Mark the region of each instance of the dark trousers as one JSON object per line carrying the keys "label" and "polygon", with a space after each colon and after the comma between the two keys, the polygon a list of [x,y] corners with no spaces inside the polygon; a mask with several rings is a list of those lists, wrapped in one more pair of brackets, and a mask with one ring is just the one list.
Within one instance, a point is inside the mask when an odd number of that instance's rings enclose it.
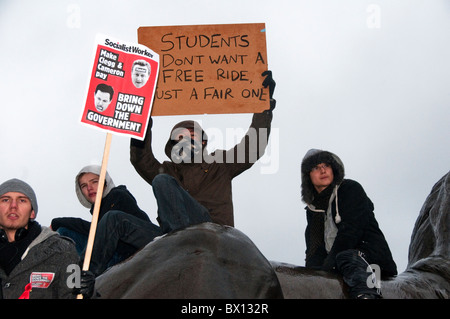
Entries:
{"label": "dark trousers", "polygon": [[119,242],[122,242],[134,248],[134,252],[142,248],[154,239],[154,238],[163,234],[160,228],[152,223],[141,219],[129,214],[119,211],[112,210],[106,213],[102,218],[98,224],[94,243],[92,253],[89,270],[93,272],[97,276],[104,272],[108,266],[108,262],[110,261],[117,249]]}
{"label": "dark trousers", "polygon": [[342,274],[344,282],[348,285],[349,291],[349,297],[353,299],[357,298],[362,295],[369,295],[378,298],[382,296],[379,290],[379,284],[380,278],[375,278],[375,275],[380,275],[373,272],[369,263],[365,258],[363,253],[355,249],[350,249],[341,252],[336,255],[337,270]]}
{"label": "dark trousers", "polygon": [[183,189],[173,177],[167,174],[159,174],[153,179],[152,184],[153,191],[158,204],[158,221],[163,233],[168,233],[168,232],[184,228],[191,225],[212,221],[208,210],[190,195],[187,191]]}
{"label": "dark trousers", "polygon": [[[78,254],[79,254],[80,258],[84,259],[88,239],[88,235],[82,234],[72,230],[66,227],[59,227],[57,231],[60,235],[70,238],[75,242],[76,249]],[[126,259],[132,255],[136,250],[132,246],[119,242],[117,249],[114,254],[112,258],[107,262],[107,268],[112,266]]]}

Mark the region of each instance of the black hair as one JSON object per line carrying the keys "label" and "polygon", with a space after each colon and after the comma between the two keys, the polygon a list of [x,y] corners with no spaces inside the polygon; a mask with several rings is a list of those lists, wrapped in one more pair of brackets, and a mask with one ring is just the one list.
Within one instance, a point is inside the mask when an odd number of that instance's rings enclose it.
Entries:
{"label": "black hair", "polygon": [[103,83],[99,83],[96,88],[94,93],[97,93],[97,91],[105,92],[110,94],[110,102],[113,99],[114,91],[113,87],[105,84]]}

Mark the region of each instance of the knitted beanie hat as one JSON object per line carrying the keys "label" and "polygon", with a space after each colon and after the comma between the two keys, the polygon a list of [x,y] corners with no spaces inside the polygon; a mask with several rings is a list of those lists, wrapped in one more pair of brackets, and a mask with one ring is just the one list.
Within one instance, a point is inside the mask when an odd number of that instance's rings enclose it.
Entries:
{"label": "knitted beanie hat", "polygon": [[5,193],[12,192],[16,192],[21,193],[27,196],[31,203],[31,205],[35,213],[36,216],[38,212],[38,208],[37,199],[35,193],[31,186],[24,182],[18,179],[14,178],[7,181],[6,181],[0,185],[0,196],[4,195]]}

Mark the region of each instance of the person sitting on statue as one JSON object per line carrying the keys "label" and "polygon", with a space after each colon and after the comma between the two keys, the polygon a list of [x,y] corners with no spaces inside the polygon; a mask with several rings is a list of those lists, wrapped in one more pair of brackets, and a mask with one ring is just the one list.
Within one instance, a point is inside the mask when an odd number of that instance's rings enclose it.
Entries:
{"label": "person sitting on statue", "polygon": [[271,71],[266,71],[261,75],[265,77],[262,83],[263,87],[269,87],[270,109],[254,115],[249,130],[240,143],[229,150],[218,150],[208,155],[206,149],[208,139],[206,134],[196,121],[183,121],[174,126],[171,132],[170,137],[165,147],[165,153],[171,161],[159,162],[155,157],[152,150],[152,119],[150,118],[147,132],[143,142],[132,138],[130,144],[130,161],[142,178],[152,185],[153,190],[158,206],[158,219],[163,233],[174,231],[188,226],[205,222],[212,222],[223,225],[234,226],[234,221],[232,197],[232,179],[251,167],[264,153],[268,141],[272,118],[272,112],[276,103],[273,97],[275,86]]}
{"label": "person sitting on statue", "polygon": [[84,271],[80,273],[80,287],[71,287],[68,283],[70,272],[68,272],[69,266],[78,266],[79,259],[73,242],[69,239],[61,236],[47,227],[40,225],[36,220],[38,209],[37,197],[31,186],[23,181],[15,178],[4,182],[0,186],[0,299],[71,299],[80,293],[86,298],[90,298],[94,291],[95,279],[92,273]]}
{"label": "person sitting on statue", "polygon": [[[108,268],[129,257],[156,237],[162,235],[160,228],[152,223],[147,214],[139,208],[136,200],[124,184],[116,187],[110,175],[106,172],[104,188],[99,212],[97,229],[90,262],[90,269],[97,277]],[[80,218],[68,217],[60,217],[52,220],[51,227],[57,232],[74,240],[80,257],[84,259],[91,223]],[[81,204],[87,208],[93,213],[100,175],[101,165],[90,165],[81,169],[75,179],[75,186],[76,194]]]}
{"label": "person sitting on statue", "polygon": [[338,156],[330,152],[311,148],[305,155],[301,164],[301,189],[302,199],[306,204],[307,227],[305,231],[306,247],[306,267],[328,271],[335,271],[341,274],[349,289],[349,298],[355,298],[366,299],[381,298],[379,279],[374,277],[377,273],[373,267],[380,267],[381,276],[395,276],[398,272],[386,240],[376,220],[374,213],[374,206],[361,185],[356,181],[344,178],[344,165]]}

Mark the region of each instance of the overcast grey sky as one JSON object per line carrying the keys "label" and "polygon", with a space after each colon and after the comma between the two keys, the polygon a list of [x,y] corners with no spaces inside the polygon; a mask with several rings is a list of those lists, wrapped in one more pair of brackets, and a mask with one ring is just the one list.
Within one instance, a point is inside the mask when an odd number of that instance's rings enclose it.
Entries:
{"label": "overcast grey sky", "polygon": [[[0,141],[2,146],[0,182],[16,177],[30,183],[36,192],[39,205],[38,221],[45,226],[57,216],[76,216],[91,220],[88,212],[77,200],[74,189],[74,177],[83,165],[101,163],[106,134],[79,124],[92,64],[92,50],[95,36],[98,32],[135,43],[139,26],[246,23],[266,23],[268,63],[277,83],[272,135],[266,156],[252,168],[235,179],[233,192],[236,228],[247,234],[269,260],[304,265],[306,216],[300,197],[300,162],[310,147],[330,150],[340,156],[346,166],[346,177],[360,182],[375,205],[375,214],[388,241],[400,272],[405,269],[410,238],[414,223],[425,199],[435,182],[449,171],[450,103],[450,2],[443,0],[348,0],[208,1],[204,0],[146,1],[0,1],[0,34],[1,94]],[[151,188],[135,171],[129,161],[129,138],[113,135],[108,170],[116,185],[125,183],[152,220],[156,221],[156,205]],[[171,128],[175,123],[188,118],[201,122],[208,134],[229,130],[246,132],[252,114],[232,115],[168,116],[154,118],[154,151],[160,162],[166,159],[163,149]],[[224,134],[209,145],[210,151],[228,144]]]}

